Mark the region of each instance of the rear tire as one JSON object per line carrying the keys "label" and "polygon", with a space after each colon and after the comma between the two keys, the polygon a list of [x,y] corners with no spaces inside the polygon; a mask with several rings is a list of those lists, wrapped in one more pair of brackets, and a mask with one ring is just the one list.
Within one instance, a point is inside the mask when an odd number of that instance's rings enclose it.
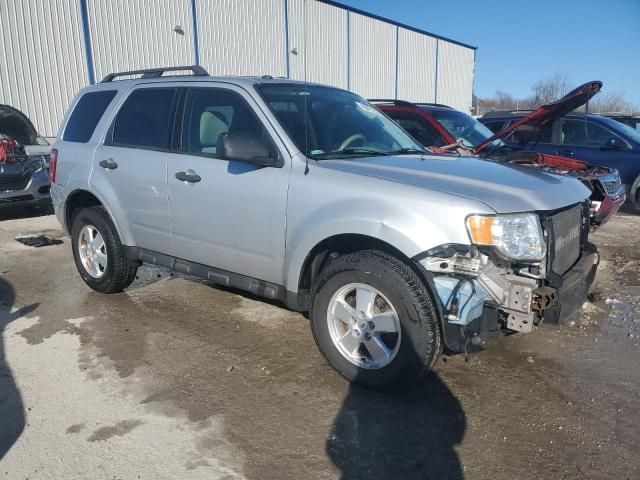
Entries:
{"label": "rear tire", "polygon": [[[315,285],[311,311],[312,330],[316,344],[327,360],[338,372],[350,381],[372,388],[382,388],[397,383],[413,383],[431,369],[441,349],[441,337],[437,314],[430,295],[424,284],[412,269],[394,257],[381,251],[366,250],[341,256],[328,265],[321,273]],[[372,305],[371,309],[360,308],[365,305]]]}
{"label": "rear tire", "polygon": [[[74,259],[78,270],[85,283],[95,291],[106,294],[120,292],[131,284],[135,278],[138,266],[127,258],[125,248],[121,242],[114,224],[104,208],[99,206],[81,209],[74,217],[71,233]],[[96,245],[90,245],[94,240]]]}

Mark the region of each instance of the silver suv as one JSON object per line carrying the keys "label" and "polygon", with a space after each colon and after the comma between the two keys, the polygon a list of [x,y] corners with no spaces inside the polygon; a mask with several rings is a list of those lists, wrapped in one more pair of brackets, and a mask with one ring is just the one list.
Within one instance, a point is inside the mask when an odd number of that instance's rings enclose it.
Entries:
{"label": "silver suv", "polygon": [[444,345],[454,353],[477,348],[484,338],[500,332],[528,332],[541,322],[558,323],[570,317],[583,302],[597,263],[597,254],[588,241],[589,189],[574,179],[527,168],[462,157],[430,155],[400,127],[358,95],[336,88],[275,78],[210,77],[199,67],[180,67],[194,75],[164,76],[168,68],[108,75],[100,84],[81,90],[65,116],[52,154],[53,200],[58,219],[71,236],[74,259],[82,278],[92,289],[105,293],[119,292],[130,285],[141,263],[157,264],[285,303],[289,308],[308,313],[316,343],[330,364],[349,380],[373,387],[414,380],[430,368]]}

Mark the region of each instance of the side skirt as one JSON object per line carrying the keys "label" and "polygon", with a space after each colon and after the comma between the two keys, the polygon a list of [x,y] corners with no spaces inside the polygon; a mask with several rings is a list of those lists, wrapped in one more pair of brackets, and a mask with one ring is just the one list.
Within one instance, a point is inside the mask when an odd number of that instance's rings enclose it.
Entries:
{"label": "side skirt", "polygon": [[257,296],[280,301],[284,303],[291,309],[298,310],[298,293],[287,291],[283,286],[261,280],[251,277],[227,271],[141,248],[126,246],[127,257],[132,261],[162,266],[169,268],[177,272],[195,276],[212,282],[218,285],[234,288],[249,292]]}

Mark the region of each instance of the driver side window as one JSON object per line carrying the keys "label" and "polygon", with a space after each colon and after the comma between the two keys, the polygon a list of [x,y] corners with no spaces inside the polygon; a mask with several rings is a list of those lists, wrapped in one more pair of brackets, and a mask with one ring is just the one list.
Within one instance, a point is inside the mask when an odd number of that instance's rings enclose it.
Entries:
{"label": "driver side window", "polygon": [[265,139],[269,139],[265,129],[246,103],[239,95],[232,91],[216,88],[193,88],[188,91],[184,107],[183,128],[181,140],[181,150],[185,153],[197,154],[219,158],[218,146],[220,137],[228,133],[243,133]]}
{"label": "driver side window", "polygon": [[605,145],[610,138],[614,138],[618,139],[615,135],[605,128],[597,124],[588,121],[586,122],[582,119],[563,119],[560,128],[560,143],[566,145],[571,145],[595,147],[600,147]]}

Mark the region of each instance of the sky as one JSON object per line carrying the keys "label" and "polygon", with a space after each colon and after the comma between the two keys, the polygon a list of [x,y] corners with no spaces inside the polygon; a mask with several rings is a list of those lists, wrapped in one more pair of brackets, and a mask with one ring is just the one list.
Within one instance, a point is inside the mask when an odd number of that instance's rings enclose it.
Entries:
{"label": "sky", "polygon": [[337,0],[344,4],[477,47],[474,91],[480,98],[491,96],[499,89],[519,97],[530,95],[530,87],[535,81],[551,77],[556,73],[567,74],[572,83],[578,85],[591,80],[601,80],[604,84],[602,92],[615,91],[624,93],[626,98],[640,108],[640,0],[444,0]]}

